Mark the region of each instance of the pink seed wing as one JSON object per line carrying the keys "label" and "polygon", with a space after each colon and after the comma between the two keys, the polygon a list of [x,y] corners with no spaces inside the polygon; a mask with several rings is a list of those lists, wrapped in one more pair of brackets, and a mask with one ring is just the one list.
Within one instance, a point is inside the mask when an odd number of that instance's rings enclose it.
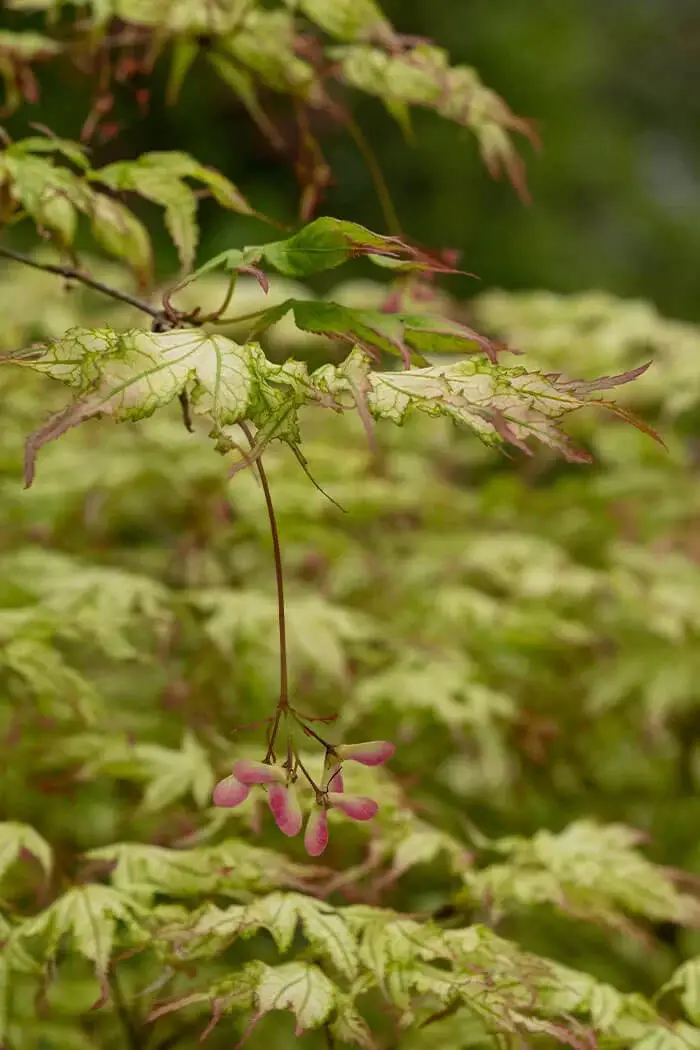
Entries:
{"label": "pink seed wing", "polygon": [[341,764],[335,759],[327,757],[324,767],[323,789],[341,793],[344,791],[344,784]]}
{"label": "pink seed wing", "polygon": [[240,782],[235,776],[229,776],[220,781],[215,785],[212,796],[212,801],[215,806],[231,808],[239,805],[247,799],[251,790],[249,786]]}
{"label": "pink seed wing", "polygon": [[351,819],[359,821],[365,821],[373,819],[376,815],[379,808],[376,801],[367,797],[347,795],[330,791],[326,796],[331,806],[338,809]]}
{"label": "pink seed wing", "polygon": [[395,752],[395,745],[387,741],[369,741],[361,743],[341,746],[336,749],[341,759],[355,761],[367,766],[379,766],[389,760]]}
{"label": "pink seed wing", "polygon": [[302,825],[302,813],[295,789],[292,785],[288,787],[274,782],[268,789],[268,804],[278,827],[282,833],[290,837],[297,835]]}
{"label": "pink seed wing", "polygon": [[244,784],[259,784],[279,782],[283,784],[286,779],[286,774],[280,767],[247,759],[238,759],[233,767],[233,775]]}
{"label": "pink seed wing", "polygon": [[308,819],[304,837],[304,846],[308,854],[313,857],[320,856],[324,851],[328,843],[328,830],[327,811],[323,808],[315,808],[310,814]]}

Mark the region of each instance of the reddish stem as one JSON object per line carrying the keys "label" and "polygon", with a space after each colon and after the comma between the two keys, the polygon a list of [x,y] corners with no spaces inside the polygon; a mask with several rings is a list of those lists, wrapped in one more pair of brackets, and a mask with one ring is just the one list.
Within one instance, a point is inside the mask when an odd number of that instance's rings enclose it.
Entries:
{"label": "reddish stem", "polygon": [[[281,551],[277,522],[266,472],[261,459],[259,457],[255,464],[261,483],[267,509],[273,548],[278,607],[280,665],[280,691],[268,748],[267,761],[271,757],[282,714],[289,709],[287,645],[283,573]],[[250,429],[244,421],[240,425],[251,447],[255,448],[255,441]]]}

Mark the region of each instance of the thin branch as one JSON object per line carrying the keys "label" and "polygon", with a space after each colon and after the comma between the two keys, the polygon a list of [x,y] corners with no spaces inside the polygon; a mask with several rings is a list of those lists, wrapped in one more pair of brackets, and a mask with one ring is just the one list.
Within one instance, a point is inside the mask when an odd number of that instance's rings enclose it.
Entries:
{"label": "thin branch", "polygon": [[296,721],[300,724],[302,729],[305,734],[315,739],[324,746],[325,750],[332,752],[334,747],[326,741],[309,726],[304,724],[299,717],[296,711],[294,711],[293,715]]}
{"label": "thin branch", "polygon": [[162,311],[144,301],[125,292],[120,291],[72,267],[49,263],[41,262],[29,256],[4,246],[0,246],[0,256],[7,258],[36,269],[55,274],[69,280],[75,280],[114,299],[128,304],[158,320],[162,315]]}
{"label": "thin branch", "polygon": [[242,315],[225,318],[220,317],[210,321],[208,323],[219,325],[235,325],[253,319],[266,313],[271,309],[268,305],[257,310]]}
{"label": "thin branch", "polygon": [[350,134],[365,162],[374,186],[389,232],[395,235],[401,235],[401,224],[389,190],[380,165],[375,154],[360,127],[353,117],[347,113],[345,120],[345,124]]}
{"label": "thin branch", "polygon": [[347,510],[323,489],[310,472],[307,461],[297,446],[293,443],[289,441],[289,446],[292,450],[303,471],[316,489],[338,509],[343,513],[347,513]]}
{"label": "thin branch", "polygon": [[[266,473],[260,458],[258,458],[255,465],[259,475],[265,498],[273,546],[278,605],[279,642],[280,656],[280,694],[278,703],[277,716],[289,707],[286,624],[282,560],[277,522]],[[246,422],[239,423],[252,449],[255,449],[255,440]],[[270,749],[274,746],[276,730],[279,723],[279,717],[276,718],[271,737]]]}
{"label": "thin branch", "polygon": [[235,290],[238,275],[235,270],[230,275],[225,296],[223,302],[215,312],[205,318],[208,323],[220,319],[230,304],[232,298]]}
{"label": "thin branch", "polygon": [[306,779],[312,787],[317,797],[324,794],[308,772],[298,755],[296,757],[296,764]]}

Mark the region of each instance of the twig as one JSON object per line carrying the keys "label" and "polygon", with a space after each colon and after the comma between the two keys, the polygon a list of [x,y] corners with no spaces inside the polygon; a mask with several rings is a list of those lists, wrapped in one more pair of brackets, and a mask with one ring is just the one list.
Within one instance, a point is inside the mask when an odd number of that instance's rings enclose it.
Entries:
{"label": "twig", "polygon": [[380,165],[374,152],[357,122],[350,114],[346,114],[345,124],[351,136],[363,158],[368,170],[384,216],[389,232],[395,235],[401,235],[401,224]]}
{"label": "twig", "polygon": [[29,256],[4,246],[0,246],[0,256],[7,258],[36,269],[55,274],[69,280],[75,280],[114,299],[128,304],[146,313],[156,320],[162,316],[162,311],[144,301],[125,292],[120,291],[72,267],[49,263],[41,262]]}
{"label": "twig", "polygon": [[[273,546],[278,605],[279,640],[280,656],[280,695],[271,735],[270,752],[274,744],[276,732],[282,712],[288,709],[289,702],[286,625],[282,559],[277,522],[266,473],[260,458],[258,458],[255,465],[259,475],[266,503]],[[245,422],[240,422],[239,426],[243,431],[251,447],[255,448],[255,441],[250,429]]]}

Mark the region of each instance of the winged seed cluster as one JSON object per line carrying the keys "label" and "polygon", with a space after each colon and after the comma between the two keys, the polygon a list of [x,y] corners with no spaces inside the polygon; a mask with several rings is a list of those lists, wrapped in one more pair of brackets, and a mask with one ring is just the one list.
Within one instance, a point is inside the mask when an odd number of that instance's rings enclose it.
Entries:
{"label": "winged seed cluster", "polygon": [[[310,780],[315,796],[315,803],[308,817],[303,843],[308,854],[315,857],[323,853],[328,843],[328,810],[334,808],[355,821],[368,821],[376,817],[379,806],[372,798],[345,794],[342,770],[342,761],[354,761],[366,766],[379,766],[392,757],[395,746],[385,741],[372,741],[363,743],[328,747],[325,752],[322,774],[319,787]],[[294,837],[301,831],[303,815],[296,785],[300,775],[304,774],[305,770],[298,755],[291,755],[284,764],[279,765],[270,760],[260,762],[241,759],[234,764],[232,774],[218,782],[213,791],[213,804],[222,807],[236,807],[246,800],[255,786],[262,786],[266,792],[268,804],[278,828],[287,836]]]}

